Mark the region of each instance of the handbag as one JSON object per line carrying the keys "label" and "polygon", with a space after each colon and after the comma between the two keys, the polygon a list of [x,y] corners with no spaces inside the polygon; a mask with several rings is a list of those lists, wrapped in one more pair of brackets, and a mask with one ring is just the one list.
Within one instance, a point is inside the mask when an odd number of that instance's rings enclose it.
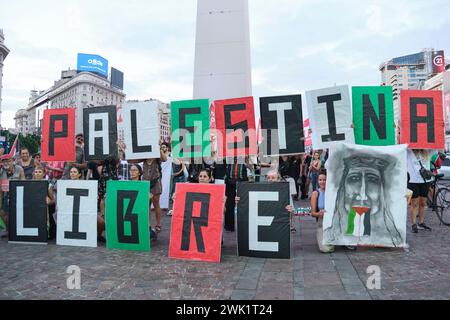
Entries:
{"label": "handbag", "polygon": [[420,159],[419,162],[419,163],[421,167],[419,171],[421,175],[425,182],[427,182],[427,180],[430,180],[433,176],[433,175],[432,171],[426,169],[423,165]]}

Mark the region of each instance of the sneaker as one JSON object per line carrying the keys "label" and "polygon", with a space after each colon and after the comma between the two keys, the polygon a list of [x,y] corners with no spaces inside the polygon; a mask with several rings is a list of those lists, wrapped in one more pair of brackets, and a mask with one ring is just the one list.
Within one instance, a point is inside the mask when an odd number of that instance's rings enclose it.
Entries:
{"label": "sneaker", "polygon": [[422,230],[426,230],[431,231],[432,229],[428,226],[424,224],[426,223],[419,223],[418,226],[418,228]]}
{"label": "sneaker", "polygon": [[344,246],[349,250],[353,251],[357,250],[357,247],[355,246]]}
{"label": "sneaker", "polygon": [[150,238],[150,240],[154,240],[152,239],[156,240],[157,239],[157,235],[156,230],[155,230],[151,228],[149,228]]}
{"label": "sneaker", "polygon": [[174,210],[170,210],[167,212],[167,216],[172,216],[172,211]]}
{"label": "sneaker", "polygon": [[412,232],[414,233],[418,233],[418,229],[417,224],[413,224],[412,227]]}

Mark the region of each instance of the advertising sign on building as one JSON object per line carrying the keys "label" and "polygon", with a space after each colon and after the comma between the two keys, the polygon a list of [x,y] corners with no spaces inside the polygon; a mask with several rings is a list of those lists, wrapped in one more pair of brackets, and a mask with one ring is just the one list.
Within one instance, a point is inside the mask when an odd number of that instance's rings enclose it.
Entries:
{"label": "advertising sign on building", "polygon": [[444,51],[442,50],[438,51],[433,51],[432,56],[432,60],[433,74],[437,74],[445,71],[445,66]]}
{"label": "advertising sign on building", "polygon": [[98,55],[90,54],[78,53],[77,62],[77,70],[80,71],[94,72],[106,77],[108,76],[108,62],[109,61]]}

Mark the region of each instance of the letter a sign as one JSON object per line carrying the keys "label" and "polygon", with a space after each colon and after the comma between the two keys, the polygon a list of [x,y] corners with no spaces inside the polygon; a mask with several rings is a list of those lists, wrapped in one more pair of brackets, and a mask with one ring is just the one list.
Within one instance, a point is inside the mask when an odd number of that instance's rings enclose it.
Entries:
{"label": "letter a sign", "polygon": [[400,140],[402,144],[408,144],[410,149],[444,149],[444,127],[442,101],[442,91],[429,90],[425,91],[421,90],[403,90],[401,93],[401,123]]}

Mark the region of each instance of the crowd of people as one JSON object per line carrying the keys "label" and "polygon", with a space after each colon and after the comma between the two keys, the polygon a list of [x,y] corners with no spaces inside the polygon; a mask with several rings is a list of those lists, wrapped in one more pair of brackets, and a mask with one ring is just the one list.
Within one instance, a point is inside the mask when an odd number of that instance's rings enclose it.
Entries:
{"label": "crowd of people", "polygon": [[[48,229],[49,239],[56,238],[56,225],[55,220],[57,193],[57,181],[61,179],[82,180],[98,180],[98,240],[104,242],[106,185],[108,180],[125,180],[136,181],[145,180],[150,182],[149,199],[149,207],[153,206],[154,222],[150,214],[149,237],[155,240],[162,229],[160,199],[164,187],[170,189],[170,200],[175,199],[176,183],[213,183],[226,185],[224,201],[224,229],[229,232],[235,232],[235,210],[239,199],[236,195],[237,182],[248,181],[258,182],[263,181],[273,182],[284,181],[289,182],[291,195],[290,204],[286,209],[291,215],[291,232],[296,232],[293,220],[294,200],[310,199],[311,215],[317,219],[317,239],[320,252],[332,252],[335,247],[322,244],[323,234],[322,225],[325,208],[326,175],[325,164],[328,158],[328,150],[316,150],[296,155],[262,159],[247,156],[241,161],[234,159],[233,163],[226,163],[213,152],[210,158],[204,159],[200,164],[172,158],[171,181],[169,187],[162,184],[161,164],[171,157],[170,144],[164,143],[160,145],[160,157],[155,159],[125,160],[125,145],[118,143],[119,154],[102,161],[86,161],[84,153],[84,137],[80,133],[76,137],[76,158],[74,162],[64,162],[58,161],[42,162],[38,153],[31,157],[28,148],[22,148],[17,159],[5,154],[1,156],[0,178],[2,185],[0,192],[1,205],[0,216],[4,223],[8,225],[9,199],[8,180],[49,180],[49,187],[47,196],[48,212]],[[423,169],[436,171],[443,157],[436,152],[421,150],[407,150],[408,186],[412,194],[410,201],[410,215],[413,233],[419,230],[432,230],[425,223],[425,208],[430,179],[424,179],[421,173]],[[173,211],[169,210],[166,214],[171,215]],[[7,236],[6,230],[2,236]]]}

